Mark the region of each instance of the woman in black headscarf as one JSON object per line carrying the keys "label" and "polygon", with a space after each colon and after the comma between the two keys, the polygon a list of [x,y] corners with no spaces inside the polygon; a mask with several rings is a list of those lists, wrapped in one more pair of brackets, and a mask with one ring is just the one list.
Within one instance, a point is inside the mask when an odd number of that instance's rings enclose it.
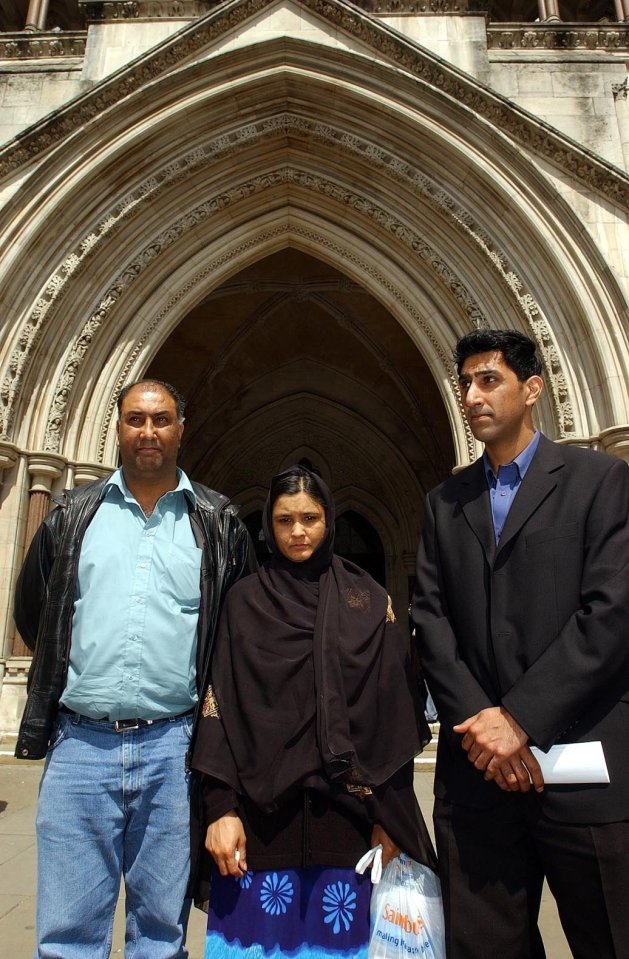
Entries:
{"label": "woman in black headscarf", "polygon": [[367,956],[370,884],[352,868],[369,847],[382,843],[384,864],[400,850],[434,868],[434,854],[413,789],[413,758],[430,738],[411,669],[409,644],[396,624],[386,591],[359,567],[333,554],[334,502],[321,477],[298,465],[273,478],[262,524],[271,557],[257,572],[236,583],[227,596],[212,662],[212,680],[205,697],[191,765],[197,772],[197,803],[205,845],[213,860],[206,957],[290,955],[302,959],[327,955]]}

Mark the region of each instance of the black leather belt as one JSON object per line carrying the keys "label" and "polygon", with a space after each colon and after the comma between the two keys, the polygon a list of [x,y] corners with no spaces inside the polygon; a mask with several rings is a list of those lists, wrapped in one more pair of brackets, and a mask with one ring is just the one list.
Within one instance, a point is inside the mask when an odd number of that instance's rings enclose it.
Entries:
{"label": "black leather belt", "polygon": [[62,705],[60,711],[84,721],[112,726],[115,732],[119,733],[127,731],[131,731],[161,723],[175,720],[192,714],[193,710],[174,716],[164,717],[156,719],[131,718],[112,721],[107,718],[94,719],[75,712]]}

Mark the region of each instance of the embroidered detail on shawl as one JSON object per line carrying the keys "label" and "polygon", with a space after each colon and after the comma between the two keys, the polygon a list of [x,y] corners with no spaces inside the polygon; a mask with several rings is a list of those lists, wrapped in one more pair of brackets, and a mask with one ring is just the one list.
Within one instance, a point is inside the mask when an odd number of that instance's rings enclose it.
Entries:
{"label": "embroidered detail on shawl", "polygon": [[370,787],[364,785],[360,785],[351,783],[346,783],[346,788],[349,793],[356,796],[363,801],[367,796],[372,795],[372,791]]}
{"label": "embroidered detail on shawl", "polygon": [[220,710],[212,686],[209,685],[203,704],[202,711],[202,716],[205,718],[211,717],[212,718],[220,718]]}
{"label": "embroidered detail on shawl", "polygon": [[369,591],[360,589],[355,587],[346,587],[344,591],[347,604],[350,608],[363,611],[368,611],[371,607],[371,596]]}
{"label": "embroidered detail on shawl", "polygon": [[386,614],[386,621],[392,623],[396,623],[396,618],[392,606],[392,601],[390,596],[388,596],[388,604]]}

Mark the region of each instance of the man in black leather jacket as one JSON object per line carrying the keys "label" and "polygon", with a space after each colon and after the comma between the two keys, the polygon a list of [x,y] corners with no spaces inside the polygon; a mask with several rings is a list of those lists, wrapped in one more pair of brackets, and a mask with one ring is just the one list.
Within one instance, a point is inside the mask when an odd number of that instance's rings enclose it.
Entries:
{"label": "man in black leather jacket", "polygon": [[227,589],[248,569],[248,535],[226,497],[190,480],[175,466],[183,427],[183,400],[171,385],[151,380],[132,384],[120,394],[118,434],[122,468],[107,479],[65,492],[34,536],[17,583],[14,617],[23,639],[33,651],[26,703],[15,754],[23,759],[46,758],[38,809],[38,879],[37,956],[55,959],[102,955],[110,936],[120,877],[124,874],[127,897],[127,941],[138,959],[184,959],[188,902],[185,898],[189,857],[188,777],[187,761],[221,605]]}

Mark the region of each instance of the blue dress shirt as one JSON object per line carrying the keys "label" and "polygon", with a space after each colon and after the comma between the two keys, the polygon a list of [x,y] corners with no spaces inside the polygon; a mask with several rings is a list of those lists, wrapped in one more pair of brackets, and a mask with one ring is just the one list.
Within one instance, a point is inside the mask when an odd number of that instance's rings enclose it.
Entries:
{"label": "blue dress shirt", "polygon": [[496,545],[499,541],[510,509],[523,479],[531,463],[538,446],[540,434],[536,431],[534,437],[521,453],[509,464],[501,465],[496,476],[491,466],[486,451],[483,455],[484,466],[489,489]]}
{"label": "blue dress shirt", "polygon": [[196,546],[189,518],[188,501],[195,505],[194,493],[186,475],[178,469],[178,487],[162,496],[148,519],[127,487],[121,470],[116,471],[102,490],[101,503],[86,532],[81,548],[73,619],[67,684],[60,701],[68,708],[93,719],[160,718],[188,711],[196,701],[196,652],[202,550]]}

